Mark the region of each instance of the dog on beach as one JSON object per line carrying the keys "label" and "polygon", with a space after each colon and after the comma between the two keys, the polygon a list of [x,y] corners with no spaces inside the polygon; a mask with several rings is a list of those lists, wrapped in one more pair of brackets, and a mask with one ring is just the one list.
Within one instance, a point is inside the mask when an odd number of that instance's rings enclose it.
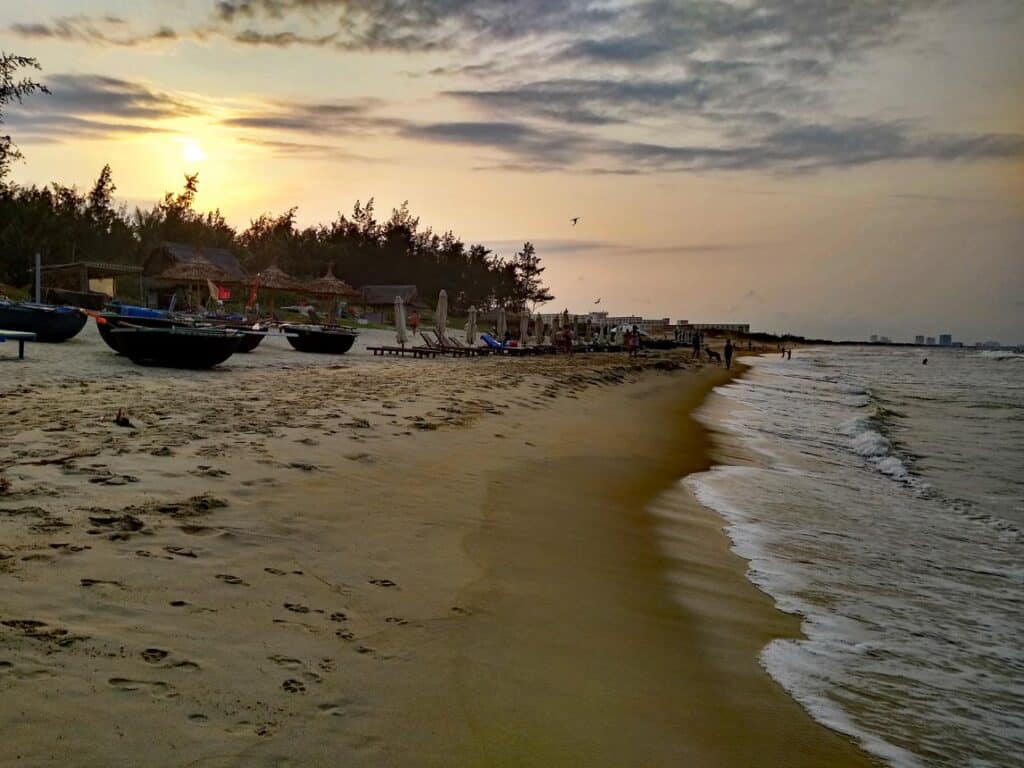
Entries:
{"label": "dog on beach", "polygon": [[722,359],[720,354],[716,351],[709,348],[705,348],[705,351],[708,357],[709,362],[714,362],[721,363]]}

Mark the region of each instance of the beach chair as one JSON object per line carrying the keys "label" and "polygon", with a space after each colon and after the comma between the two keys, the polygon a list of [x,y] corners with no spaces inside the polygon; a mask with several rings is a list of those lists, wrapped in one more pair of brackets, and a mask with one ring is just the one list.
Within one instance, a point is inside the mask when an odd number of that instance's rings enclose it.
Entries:
{"label": "beach chair", "polygon": [[521,356],[534,353],[529,348],[523,347],[513,347],[499,342],[487,333],[482,333],[480,337],[487,347],[494,352],[500,354],[505,354],[511,356]]}

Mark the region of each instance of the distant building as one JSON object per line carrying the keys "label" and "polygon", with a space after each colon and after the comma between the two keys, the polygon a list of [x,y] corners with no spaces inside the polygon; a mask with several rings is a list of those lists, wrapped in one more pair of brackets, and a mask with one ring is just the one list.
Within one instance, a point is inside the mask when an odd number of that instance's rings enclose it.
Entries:
{"label": "distant building", "polygon": [[886,344],[890,344],[891,342],[891,338],[887,336],[880,336],[879,339],[879,343]]}
{"label": "distant building", "polygon": [[932,346],[936,344],[936,340],[935,337],[928,336],[927,338],[926,336],[926,345]]}
{"label": "distant building", "polygon": [[878,343],[879,339],[878,335],[876,334],[872,334],[869,338],[870,343]]}
{"label": "distant building", "polygon": [[916,335],[915,338],[914,343],[917,345],[924,345],[925,343],[925,337],[922,335]]}
{"label": "distant building", "polygon": [[953,345],[953,339],[951,334],[940,334],[938,338],[938,342],[939,346],[944,346],[948,347]]}
{"label": "distant building", "polygon": [[746,323],[691,323],[685,326],[685,330],[694,330],[704,332],[723,332],[749,334],[750,330],[750,326]]}

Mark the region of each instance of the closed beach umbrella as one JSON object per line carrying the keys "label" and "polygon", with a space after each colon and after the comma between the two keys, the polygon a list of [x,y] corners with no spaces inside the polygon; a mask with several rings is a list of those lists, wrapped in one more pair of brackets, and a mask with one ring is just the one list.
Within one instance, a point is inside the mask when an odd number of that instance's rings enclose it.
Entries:
{"label": "closed beach umbrella", "polygon": [[465,329],[466,343],[471,346],[475,345],[477,338],[477,310],[475,306],[471,306],[468,312],[468,317]]}
{"label": "closed beach umbrella", "polygon": [[404,302],[400,296],[396,296],[394,302],[394,311],[397,343],[404,347],[408,340],[408,335],[406,327],[406,319],[404,306]]}
{"label": "closed beach umbrella", "polygon": [[520,346],[526,346],[529,330],[529,323],[530,317],[527,312],[523,311],[520,315]]}
{"label": "closed beach umbrella", "polygon": [[544,340],[544,321],[542,315],[538,314],[535,319],[535,336],[534,343],[538,345],[542,345]]}
{"label": "closed beach umbrella", "polygon": [[499,307],[497,317],[497,336],[499,342],[503,341],[507,330],[507,325],[505,309]]}
{"label": "closed beach umbrella", "polygon": [[439,294],[436,312],[436,329],[438,333],[442,337],[446,335],[447,323],[448,299],[446,290],[442,289]]}

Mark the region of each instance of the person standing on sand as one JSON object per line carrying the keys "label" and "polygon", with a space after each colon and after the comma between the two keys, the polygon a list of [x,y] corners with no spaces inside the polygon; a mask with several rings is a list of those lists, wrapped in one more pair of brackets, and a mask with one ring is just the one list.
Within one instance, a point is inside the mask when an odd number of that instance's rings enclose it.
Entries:
{"label": "person standing on sand", "polygon": [[408,322],[412,332],[412,335],[415,337],[420,320],[418,313],[414,308],[408,317]]}
{"label": "person standing on sand", "polygon": [[787,350],[787,360],[791,360],[792,354],[792,350],[791,348]]}
{"label": "person standing on sand", "polygon": [[731,340],[727,339],[724,349],[724,356],[727,369],[731,369],[731,362],[733,355],[733,345],[731,344]]}
{"label": "person standing on sand", "polygon": [[692,340],[692,346],[693,350],[692,359],[699,359],[701,352],[700,335],[698,332],[694,332]]}
{"label": "person standing on sand", "polygon": [[629,356],[634,358],[638,356],[640,345],[640,333],[637,325],[633,325],[627,341],[629,349]]}

